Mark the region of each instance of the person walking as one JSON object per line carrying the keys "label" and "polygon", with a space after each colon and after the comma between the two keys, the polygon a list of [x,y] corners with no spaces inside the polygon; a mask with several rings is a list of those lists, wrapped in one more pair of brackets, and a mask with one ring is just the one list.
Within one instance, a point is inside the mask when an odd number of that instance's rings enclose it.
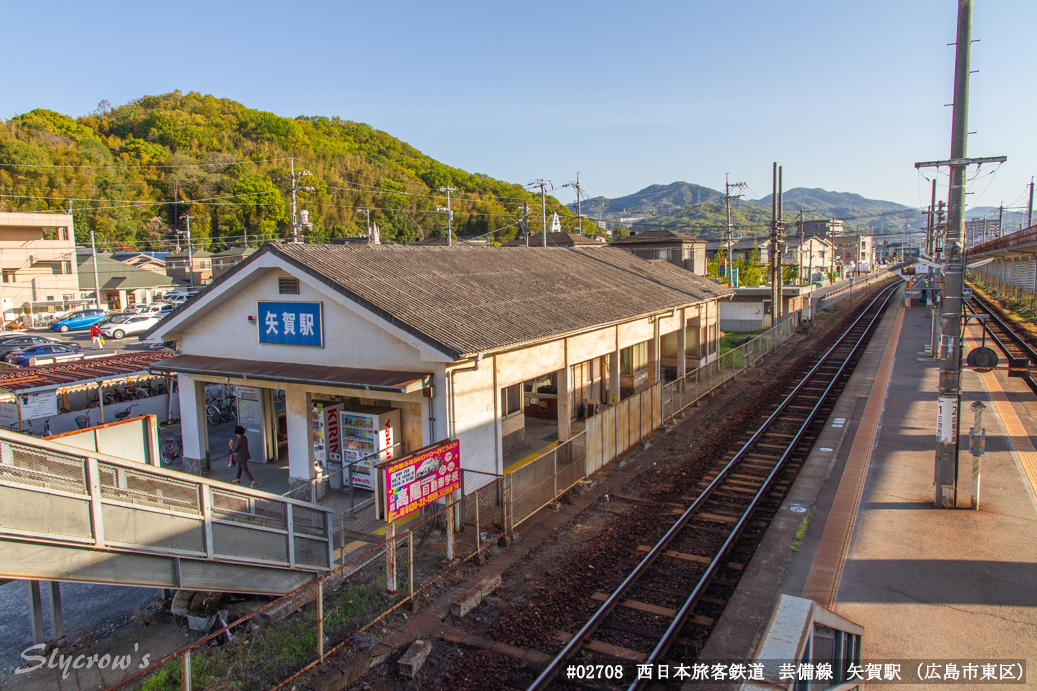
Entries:
{"label": "person walking", "polygon": [[250,455],[248,448],[248,440],[245,434],[245,429],[240,425],[235,427],[234,432],[236,437],[229,442],[231,454],[233,461],[237,468],[236,475],[232,483],[239,484],[242,473],[246,476],[250,482],[250,487],[255,489],[258,485],[250,472],[247,465]]}
{"label": "person walking", "polygon": [[90,333],[92,344],[94,350],[99,350],[103,348],[103,340],[101,331],[99,325],[95,323],[91,328]]}

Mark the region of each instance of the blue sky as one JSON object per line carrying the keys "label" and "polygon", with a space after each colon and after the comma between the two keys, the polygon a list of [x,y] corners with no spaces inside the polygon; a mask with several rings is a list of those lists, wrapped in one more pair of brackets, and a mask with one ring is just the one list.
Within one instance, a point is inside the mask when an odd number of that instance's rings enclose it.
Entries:
{"label": "blue sky", "polygon": [[[176,89],[209,93],[283,115],[335,115],[379,127],[449,165],[520,183],[544,177],[559,187],[580,171],[587,195],[623,196],[650,184],[683,180],[721,189],[726,171],[761,197],[770,192],[771,161],[784,165],[786,187],[819,187],[919,206],[928,204],[928,183],[915,172],[913,162],[948,157],[952,87],[956,3],[952,0],[879,0],[872,3],[806,0],[583,2],[201,2],[187,0],[174,4],[117,2],[19,3],[5,7],[4,89],[0,90],[0,116],[6,118],[41,106],[75,116],[92,111],[102,98],[117,104]],[[1037,172],[1036,91],[1037,64],[1032,49],[1037,3],[1020,0],[975,3],[973,57],[970,155],[1008,155],[1008,163],[972,183],[969,205],[1023,204],[1024,187]],[[556,196],[569,202],[571,191],[556,189]]]}

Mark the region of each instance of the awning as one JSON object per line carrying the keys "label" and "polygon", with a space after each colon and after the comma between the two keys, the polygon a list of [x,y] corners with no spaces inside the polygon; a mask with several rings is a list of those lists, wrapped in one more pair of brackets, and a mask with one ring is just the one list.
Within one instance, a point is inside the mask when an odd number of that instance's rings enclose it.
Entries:
{"label": "awning", "polygon": [[303,384],[400,393],[408,393],[423,390],[432,375],[427,373],[369,369],[276,362],[188,355],[179,355],[150,366],[152,372],[182,373],[282,383]]}

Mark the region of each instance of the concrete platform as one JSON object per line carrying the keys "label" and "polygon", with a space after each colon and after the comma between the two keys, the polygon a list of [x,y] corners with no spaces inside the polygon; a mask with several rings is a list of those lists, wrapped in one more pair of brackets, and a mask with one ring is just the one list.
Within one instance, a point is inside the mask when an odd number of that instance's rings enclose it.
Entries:
{"label": "concrete platform", "polygon": [[[968,458],[969,405],[976,399],[986,403],[987,452],[984,462],[980,510],[937,510],[932,503],[938,368],[924,353],[931,327],[923,306],[905,310],[887,387],[873,389],[898,311],[895,304],[887,313],[799,477],[700,657],[704,659],[751,659],[779,594],[805,596],[806,584],[820,581],[812,569],[834,558],[818,549],[831,549],[831,534],[822,548],[826,526],[845,506],[832,507],[857,435],[874,433],[874,444],[866,443],[867,477],[854,512],[845,561],[832,590],[835,612],[865,627],[862,656],[867,659],[1021,659],[1037,662],[1037,455],[1037,399],[1019,379],[1006,379],[1001,372],[981,375],[967,370],[963,377],[962,455]],[[872,396],[876,399],[878,429],[864,415]],[[809,507],[809,519],[801,541],[794,539],[806,516],[795,508]]]}

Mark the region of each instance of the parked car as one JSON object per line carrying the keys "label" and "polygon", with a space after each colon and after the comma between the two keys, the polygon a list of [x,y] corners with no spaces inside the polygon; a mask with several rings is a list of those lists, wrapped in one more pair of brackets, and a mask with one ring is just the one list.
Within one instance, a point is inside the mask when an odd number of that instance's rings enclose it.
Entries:
{"label": "parked car", "polygon": [[4,360],[9,363],[20,366],[28,366],[31,358],[38,356],[70,354],[74,354],[79,352],[78,346],[74,347],[69,344],[46,344],[42,345],[35,345],[27,347],[19,351],[9,353],[4,356]]}
{"label": "parked car", "polygon": [[173,291],[175,292],[168,293],[163,296],[163,300],[178,306],[198,294],[198,291]]}
{"label": "parked car", "polygon": [[[7,353],[16,352],[33,345],[56,344],[60,344],[65,345],[65,343],[47,337],[24,335],[19,335],[15,336],[8,336],[0,339],[0,356],[6,355]],[[75,343],[68,343],[75,349],[79,350],[79,344]]]}
{"label": "parked car", "polygon": [[158,322],[160,319],[157,315],[143,314],[134,314],[125,316],[117,321],[114,320],[103,324],[100,328],[102,335],[106,338],[111,338],[120,339],[128,335],[143,332]]}
{"label": "parked car", "polygon": [[133,313],[142,314],[158,314],[164,311],[167,312],[172,310],[175,306],[171,304],[162,302],[154,302],[149,304],[141,304],[131,305],[128,311]]}
{"label": "parked car", "polygon": [[103,321],[106,317],[106,312],[102,309],[88,309],[75,312],[59,321],[56,321],[51,324],[52,329],[63,333],[73,330],[89,329],[93,324]]}

